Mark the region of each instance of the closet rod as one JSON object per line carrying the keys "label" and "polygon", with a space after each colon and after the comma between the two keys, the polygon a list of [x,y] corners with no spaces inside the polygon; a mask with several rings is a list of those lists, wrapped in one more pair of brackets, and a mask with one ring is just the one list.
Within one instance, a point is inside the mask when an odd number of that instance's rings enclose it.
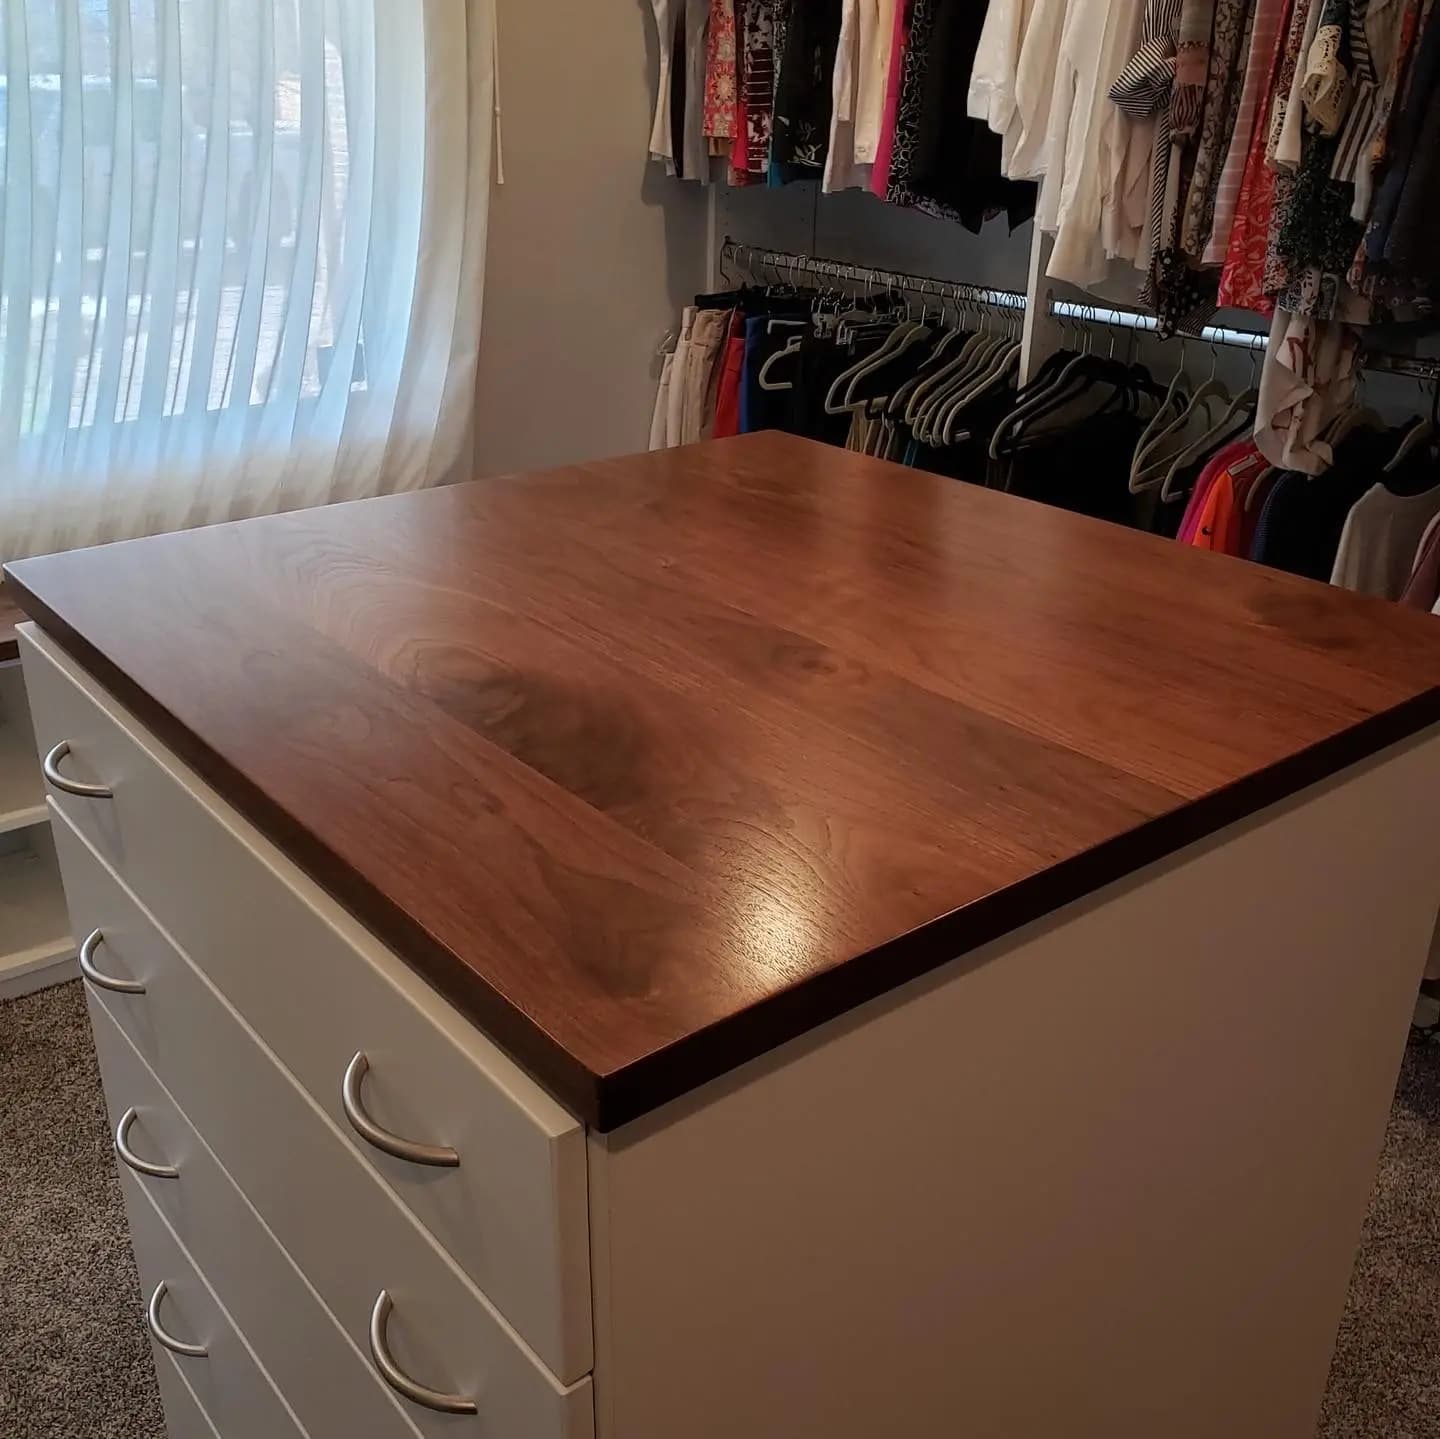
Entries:
{"label": "closet rod", "polygon": [[794,253],[759,248],[737,242],[727,236],[722,242],[720,258],[722,273],[727,260],[750,272],[758,266],[770,268],[780,273],[802,274],[854,284],[863,283],[877,288],[914,292],[922,297],[947,298],[1000,310],[1023,311],[1028,306],[1023,293],[916,275]]}
{"label": "closet rod", "polygon": [[[1089,324],[1098,324],[1137,331],[1155,332],[1158,328],[1158,320],[1153,316],[1137,312],[1097,306],[1089,303],[1056,300],[1051,296],[1049,302],[1049,312],[1053,318],[1073,318]],[[1186,335],[1177,337],[1202,342],[1252,350],[1264,350],[1268,339],[1267,333],[1237,330],[1225,327],[1207,326],[1197,335]]]}
{"label": "closet rod", "polygon": [[[722,268],[728,260],[749,271],[759,265],[786,272],[917,293],[921,297],[948,298],[1001,310],[1022,311],[1028,307],[1023,293],[831,260],[804,254],[752,247],[726,236],[722,243],[720,256]],[[1057,299],[1048,296],[1048,313],[1054,318],[1153,333],[1159,328],[1155,317],[1138,312]],[[1375,353],[1364,356],[1361,362],[1366,370],[1440,383],[1440,358]],[[1197,336],[1187,336],[1203,343],[1259,351],[1267,346],[1268,334],[1209,325]]]}

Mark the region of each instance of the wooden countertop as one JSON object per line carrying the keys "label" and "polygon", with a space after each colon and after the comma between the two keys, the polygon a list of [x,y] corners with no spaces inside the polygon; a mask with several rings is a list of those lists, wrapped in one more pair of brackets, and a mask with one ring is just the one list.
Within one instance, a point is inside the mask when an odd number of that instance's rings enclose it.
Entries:
{"label": "wooden countertop", "polygon": [[1028,502],[779,435],[766,435],[321,509],[20,562],[8,570],[19,603],[211,783],[587,1121],[612,1128],[807,1029],[1440,719],[1440,621]]}

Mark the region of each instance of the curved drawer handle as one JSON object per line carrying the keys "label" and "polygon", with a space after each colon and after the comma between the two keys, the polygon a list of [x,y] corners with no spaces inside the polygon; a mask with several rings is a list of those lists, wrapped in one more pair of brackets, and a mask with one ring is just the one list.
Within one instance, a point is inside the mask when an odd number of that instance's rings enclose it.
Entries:
{"label": "curved drawer handle", "polygon": [[208,1357],[208,1348],[204,1345],[187,1343],[175,1338],[166,1331],[160,1322],[159,1315],[160,1307],[168,1291],[168,1284],[162,1280],[154,1292],[147,1309],[147,1321],[150,1333],[161,1346],[175,1354],[188,1357]]}
{"label": "curved drawer handle", "polygon": [[369,1341],[372,1358],[378,1371],[392,1389],[418,1405],[443,1413],[474,1415],[479,1411],[476,1403],[466,1397],[433,1390],[414,1381],[400,1369],[388,1348],[387,1329],[393,1303],[387,1291],[382,1289],[375,1303],[370,1320]]}
{"label": "curved drawer handle", "polygon": [[45,778],[54,787],[66,793],[79,797],[113,799],[113,791],[107,786],[68,779],[59,772],[58,763],[70,753],[70,742],[61,740],[42,759],[42,770]]}
{"label": "curved drawer handle", "polygon": [[179,1178],[179,1170],[175,1167],[143,1160],[130,1149],[128,1141],[129,1130],[138,1116],[138,1110],[133,1106],[124,1113],[117,1126],[114,1138],[114,1147],[118,1156],[128,1167],[139,1173],[158,1178]]}
{"label": "curved drawer handle", "polygon": [[460,1159],[456,1149],[407,1140],[380,1127],[365,1113],[361,1091],[363,1079],[369,1068],[368,1058],[364,1051],[358,1051],[349,1063],[342,1084],[342,1105],[345,1115],[356,1132],[372,1146],[395,1157],[419,1164],[440,1167],[459,1167]]}
{"label": "curved drawer handle", "polygon": [[95,952],[105,938],[101,928],[95,928],[80,946],[78,957],[79,966],[84,977],[95,986],[107,991],[129,994],[146,994],[146,985],[141,981],[117,979],[104,974],[96,968],[93,962]]}

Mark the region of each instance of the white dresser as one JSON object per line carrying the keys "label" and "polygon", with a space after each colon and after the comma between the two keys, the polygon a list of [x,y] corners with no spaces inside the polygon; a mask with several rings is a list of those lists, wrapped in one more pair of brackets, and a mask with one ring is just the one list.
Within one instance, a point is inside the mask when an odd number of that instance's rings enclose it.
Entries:
{"label": "white dresser", "polygon": [[69,916],[79,948],[171,1439],[878,1439],[1311,1439],[1440,895],[1440,631],[1430,618],[940,478],[776,436],[749,436],[654,455],[284,515],[18,562],[5,575],[30,615],[21,654]]}
{"label": "white dresser", "polygon": [[455,1432],[455,1414],[483,1408],[473,1432],[525,1439],[580,1439],[594,1432],[585,1142],[583,1128],[134,723],[40,633],[21,631],[39,747],[50,758],[52,822],[81,961],[173,1439],[183,1439],[168,1396],[182,1392],[225,1439],[293,1434],[349,1436]]}
{"label": "white dresser", "polygon": [[[21,631],[39,744],[52,761],[49,805],[85,979],[171,1439],[460,1435],[513,1439],[869,1438],[889,1414],[905,1436],[1154,1435],[1148,1414],[1165,1413],[1167,1436],[1302,1436],[1318,1399],[1384,1110],[1411,969],[1423,954],[1423,903],[1361,921],[1309,881],[1338,851],[1378,887],[1407,881],[1438,838],[1418,811],[1402,841],[1369,847],[1367,815],[1394,810],[1440,766],[1434,737],[1067,916],[900,990],[608,1135],[591,1135],[157,742],[44,634]],[[1206,939],[1171,935],[1165,992],[1145,994],[1151,953],[1173,914],[1218,888],[1237,895],[1258,876],[1294,949],[1237,929],[1224,956]],[[1303,969],[1338,996],[1303,1032],[1287,1019]],[[1174,1083],[1187,1065],[1215,1080],[1206,1056],[1224,1035],[1229,1085]],[[1235,1385],[1188,1392],[1198,1344]],[[1243,1316],[1270,1340],[1215,1352],[1214,1334]],[[1171,1221],[1198,1192],[1218,1198],[1214,1224]],[[1357,982],[1353,953],[1369,942],[1398,957]],[[1310,1048],[1345,1036],[1346,1063],[1316,1065]],[[1146,1028],[1178,1008],[1189,1018],[1162,1046]],[[1256,1027],[1232,1032],[1233,996],[1244,987]],[[1261,1166],[1276,1177],[1267,1189],[1240,1192]],[[1155,1267],[1185,1233],[1186,1259]]]}

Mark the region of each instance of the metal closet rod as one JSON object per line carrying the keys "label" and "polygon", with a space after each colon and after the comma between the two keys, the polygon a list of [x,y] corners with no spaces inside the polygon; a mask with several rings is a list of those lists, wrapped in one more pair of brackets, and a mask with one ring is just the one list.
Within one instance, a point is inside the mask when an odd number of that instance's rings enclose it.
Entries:
{"label": "metal closet rod", "polygon": [[[1024,310],[1029,307],[1025,294],[832,260],[803,254],[753,247],[725,237],[720,256],[748,268],[757,264],[784,271],[911,292],[936,298],[948,298],[1001,310]],[[1050,316],[1134,331],[1157,332],[1157,318],[1138,312],[1056,299],[1052,295],[1046,298]],[[1440,383],[1440,358],[1374,353],[1365,355],[1361,363],[1367,370]],[[1263,333],[1209,325],[1197,336],[1184,336],[1205,343],[1257,351],[1265,349],[1268,337]]]}
{"label": "metal closet rod", "polygon": [[1028,304],[1023,293],[893,271],[801,254],[759,248],[739,243],[728,237],[722,243],[721,260],[731,259],[745,269],[765,266],[780,272],[800,273],[843,282],[863,283],[884,289],[911,291],[924,297],[947,298],[1001,310],[1025,310]]}
{"label": "metal closet rod", "polygon": [[[1049,302],[1049,313],[1056,318],[1075,318],[1090,324],[1099,324],[1136,331],[1153,332],[1158,331],[1158,320],[1153,316],[1138,312],[1096,306],[1088,303],[1057,300],[1051,296]],[[1180,338],[1250,350],[1264,350],[1269,336],[1264,333],[1238,330],[1226,327],[1207,326],[1197,335],[1185,335]]]}

